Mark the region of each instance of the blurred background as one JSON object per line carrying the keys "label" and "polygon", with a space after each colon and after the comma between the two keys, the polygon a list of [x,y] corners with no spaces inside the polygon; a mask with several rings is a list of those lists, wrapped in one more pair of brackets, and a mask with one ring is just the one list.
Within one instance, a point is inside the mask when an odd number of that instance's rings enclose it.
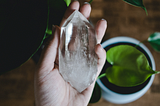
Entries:
{"label": "blurred background", "polygon": [[[150,34],[155,33],[153,32],[159,31],[160,33],[160,1],[158,0],[144,0],[144,4],[147,9],[148,13],[148,16],[146,15],[144,10],[138,7],[135,7],[125,3],[123,0],[93,0],[92,5],[91,3],[92,10],[90,19],[93,23],[95,25],[98,20],[103,18],[103,19],[107,20],[108,26],[108,27],[102,42],[110,38],[118,36],[127,36],[132,37],[138,40],[142,41],[148,38]],[[34,85],[33,87],[34,79],[34,71],[36,64],[33,60],[34,59],[29,59],[28,61],[19,67],[15,69],[0,76],[0,106],[34,106]],[[106,101],[102,98],[101,99],[98,103],[93,104],[89,104],[89,106],[145,106],[159,106],[160,102],[160,74],[156,75],[153,83],[151,87],[144,96],[143,96],[139,99],[131,103],[122,105],[118,105],[110,103]],[[160,53],[154,51],[148,43],[144,43],[149,49],[153,55],[156,65],[156,69],[160,71]],[[84,2],[88,2],[90,0],[79,0],[81,4],[82,6]]]}

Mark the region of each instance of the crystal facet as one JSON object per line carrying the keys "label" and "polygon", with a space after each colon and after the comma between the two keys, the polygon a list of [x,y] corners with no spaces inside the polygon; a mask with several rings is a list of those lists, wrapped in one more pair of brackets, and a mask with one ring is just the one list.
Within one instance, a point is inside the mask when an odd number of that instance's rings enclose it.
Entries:
{"label": "crystal facet", "polygon": [[90,84],[92,84],[95,79],[97,72],[97,56],[94,49],[96,44],[97,44],[96,35],[95,31],[93,27],[89,22],[79,11],[75,10],[64,23],[61,29],[61,33],[59,51],[59,69],[61,74],[65,81],[69,82],[73,88],[74,87],[78,92],[81,92],[87,88]]}

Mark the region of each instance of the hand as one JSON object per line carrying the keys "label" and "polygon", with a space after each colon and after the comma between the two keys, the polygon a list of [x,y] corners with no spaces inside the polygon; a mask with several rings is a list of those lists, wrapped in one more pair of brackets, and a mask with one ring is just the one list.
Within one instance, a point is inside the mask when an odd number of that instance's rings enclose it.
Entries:
{"label": "hand", "polygon": [[[43,51],[40,59],[35,72],[35,84],[34,82],[35,90],[35,96],[36,106],[87,106],[92,94],[96,79],[95,80],[93,84],[92,84],[86,89],[81,93],[77,92],[74,88],[71,87],[69,83],[65,82],[61,75],[60,74],[58,69],[58,65],[57,63],[56,65],[59,42],[60,34],[60,28],[57,26],[54,27],[52,31],[53,31],[53,35],[48,43],[45,47]],[[90,5],[89,4],[85,4],[79,9],[79,2],[77,1],[73,1],[66,11],[62,21],[62,22],[61,26],[63,23],[74,10],[78,10],[88,19],[90,15],[91,9]],[[97,78],[105,62],[106,57],[106,53],[104,49],[103,49],[99,43],[95,47],[95,51],[98,57],[98,61],[97,66],[98,64],[98,69]],[[99,20],[96,26],[97,41],[100,43],[103,36],[105,32],[107,26],[105,20]]]}

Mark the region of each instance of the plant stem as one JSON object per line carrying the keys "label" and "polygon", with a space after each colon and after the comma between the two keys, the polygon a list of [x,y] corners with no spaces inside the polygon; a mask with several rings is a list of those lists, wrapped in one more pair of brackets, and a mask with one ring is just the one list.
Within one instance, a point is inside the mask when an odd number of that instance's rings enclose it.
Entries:
{"label": "plant stem", "polygon": [[148,42],[148,40],[143,40],[145,41],[138,42],[140,43],[136,45],[135,48],[137,48],[141,43]]}
{"label": "plant stem", "polygon": [[49,16],[50,12],[49,7],[49,0],[48,0],[47,5],[48,3],[48,8],[47,21],[47,25],[45,33],[47,33],[48,35],[48,32],[49,28],[48,30],[49,22]]}
{"label": "plant stem", "polygon": [[90,4],[91,4],[93,0],[90,0],[89,3]]}
{"label": "plant stem", "polygon": [[160,71],[155,71],[155,74],[160,74]]}
{"label": "plant stem", "polygon": [[107,73],[105,73],[101,74],[98,78],[99,79],[107,75],[105,74]]}
{"label": "plant stem", "polygon": [[148,15],[148,13],[146,8],[144,6],[143,9],[145,10],[147,17]]}

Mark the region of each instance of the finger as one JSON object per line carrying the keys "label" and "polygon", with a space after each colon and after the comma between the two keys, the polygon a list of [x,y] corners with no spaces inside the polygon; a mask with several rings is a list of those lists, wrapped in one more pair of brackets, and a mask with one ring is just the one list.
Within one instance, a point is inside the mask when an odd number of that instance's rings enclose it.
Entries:
{"label": "finger", "polygon": [[79,10],[79,7],[80,5],[78,1],[75,1],[71,3],[67,9],[62,19],[60,26],[62,26],[65,21],[75,10]]}
{"label": "finger", "polygon": [[91,7],[89,3],[87,2],[83,3],[85,4],[80,8],[80,12],[84,15],[84,18],[85,16],[88,20],[90,15],[91,9]]}
{"label": "finger", "polygon": [[43,51],[39,62],[39,66],[43,68],[45,67],[46,68],[50,68],[47,70],[49,70],[53,69],[55,60],[57,55],[58,48],[60,36],[60,28],[57,26],[54,27],[56,28],[52,28],[52,31],[54,31],[52,36],[47,45],[45,45],[45,47]]}
{"label": "finger", "polygon": [[95,51],[98,57],[97,68],[98,66],[97,78],[100,73],[103,67],[106,60],[106,52],[100,44],[97,44],[95,47]]}
{"label": "finger", "polygon": [[97,22],[95,30],[96,30],[97,38],[97,43],[100,43],[105,33],[107,26],[107,21],[103,19],[101,20],[100,20]]}
{"label": "finger", "polygon": [[95,51],[98,57],[98,61],[97,64],[98,70],[97,75],[94,82],[85,90],[82,92],[83,95],[87,97],[90,97],[93,91],[94,86],[98,76],[99,76],[100,73],[103,67],[106,60],[106,52],[102,47],[100,44],[97,44],[95,47]]}

